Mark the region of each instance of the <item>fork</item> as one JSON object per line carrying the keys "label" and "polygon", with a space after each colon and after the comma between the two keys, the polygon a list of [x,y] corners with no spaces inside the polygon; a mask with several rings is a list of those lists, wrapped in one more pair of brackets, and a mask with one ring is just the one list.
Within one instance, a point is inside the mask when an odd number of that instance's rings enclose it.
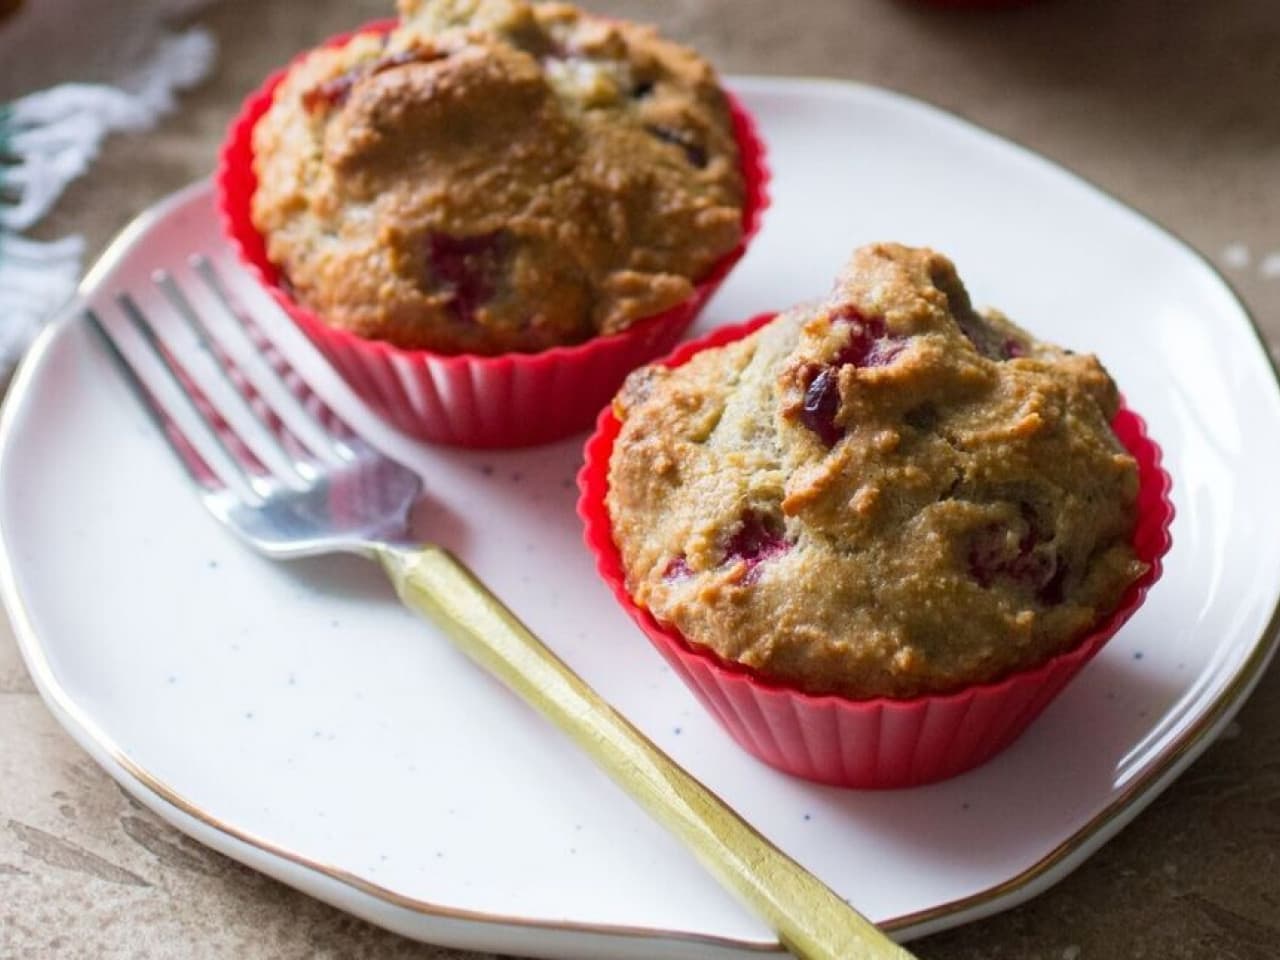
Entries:
{"label": "fork", "polygon": [[[180,274],[157,270],[150,287],[117,294],[112,323],[90,307],[82,314],[177,456],[210,513],[248,545],[269,558],[285,560],[334,553],[353,553],[381,564],[405,605],[436,622],[458,647],[573,739],[615,782],[692,851],[709,872],[774,929],[784,946],[802,960],[870,960],[911,957],[809,872],[778,849],[607,704],[443,547],[409,541],[409,515],[423,484],[415,472],[378,451],[326,409],[296,375],[265,355],[264,338],[229,293],[223,277],[209,258],[197,255]],[[180,358],[179,333],[206,352],[198,378],[193,362]]]}

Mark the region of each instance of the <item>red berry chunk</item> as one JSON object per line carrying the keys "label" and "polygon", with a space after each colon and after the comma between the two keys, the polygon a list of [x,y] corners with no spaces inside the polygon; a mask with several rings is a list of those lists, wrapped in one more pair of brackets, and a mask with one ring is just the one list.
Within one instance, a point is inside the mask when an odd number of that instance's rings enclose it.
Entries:
{"label": "red berry chunk", "polygon": [[793,546],[785,538],[780,522],[750,510],[743,517],[741,524],[725,546],[725,563],[741,561],[746,564],[746,572],[741,582],[745,584],[752,584],[759,578],[761,564],[772,558],[786,553]]}
{"label": "red berry chunk", "polygon": [[846,307],[832,317],[832,322],[850,325],[851,330],[849,342],[837,356],[835,360],[836,365],[851,364],[860,368],[887,366],[905,349],[906,339],[888,333],[882,319],[865,317],[853,307]]}
{"label": "red berry chunk", "polygon": [[691,132],[665,125],[651,124],[645,128],[650,134],[662,141],[680,147],[690,164],[699,169],[703,169],[708,165],[709,159],[706,149],[699,143]]}
{"label": "red berry chunk", "polygon": [[311,114],[323,109],[332,109],[345,103],[355,82],[363,75],[361,71],[351,70],[309,89],[302,94],[303,108]]}
{"label": "red berry chunk", "polygon": [[1002,351],[1003,359],[1011,359],[1026,356],[1026,349],[1022,343],[1012,338],[1008,338],[1004,342]]}
{"label": "red berry chunk", "polygon": [[975,315],[956,317],[962,332],[982,355],[995,360],[1006,360],[1026,356],[1026,346],[1017,339],[1002,336],[979,317]]}
{"label": "red berry chunk", "polygon": [[671,560],[668,564],[663,573],[663,580],[669,582],[686,579],[692,575],[693,571],[689,566],[686,558],[683,554]]}
{"label": "red berry chunk", "polygon": [[409,49],[382,58],[375,63],[368,75],[376,75],[391,69],[413,63],[430,62],[442,58],[445,54],[432,50],[428,51]]}
{"label": "red berry chunk", "polygon": [[835,422],[840,403],[838,368],[828,367],[819,371],[809,384],[806,390],[800,417],[801,422],[812,431],[830,448],[844,435],[844,428]]}
{"label": "red berry chunk", "polygon": [[313,113],[321,109],[330,109],[343,105],[349,97],[353,86],[361,79],[412,63],[429,62],[443,58],[448,54],[435,50],[406,50],[381,58],[368,67],[363,66],[351,69],[306,91],[302,96],[303,107]]}
{"label": "red berry chunk", "polygon": [[451,308],[458,321],[472,321],[476,310],[490,300],[496,292],[511,252],[512,244],[510,235],[504,229],[465,238],[441,233],[430,233],[427,243],[427,268],[429,276],[435,285],[452,295]]}
{"label": "red berry chunk", "polygon": [[1036,549],[1052,540],[1052,532],[1039,529],[1034,511],[1028,504],[1021,504],[1021,511],[1028,528],[1017,541],[1013,542],[1008,528],[1000,524],[991,524],[979,530],[971,539],[967,558],[970,574],[985,590],[1000,580],[1011,582],[1034,593],[1041,604],[1048,606],[1062,602],[1066,567],[1050,549]]}
{"label": "red berry chunk", "polygon": [[846,364],[864,368],[887,366],[905,349],[906,339],[888,333],[882,319],[865,317],[853,307],[845,307],[831,318],[832,322],[850,326],[849,340],[826,368],[812,368],[800,414],[800,421],[830,448],[844,435],[845,429],[834,421],[840,408],[839,369]]}

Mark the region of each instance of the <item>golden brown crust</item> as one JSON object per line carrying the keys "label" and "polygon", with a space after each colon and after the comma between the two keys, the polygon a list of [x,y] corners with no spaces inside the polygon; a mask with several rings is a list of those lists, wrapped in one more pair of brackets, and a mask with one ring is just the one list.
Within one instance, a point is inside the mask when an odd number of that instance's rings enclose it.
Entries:
{"label": "golden brown crust", "polygon": [[679,369],[646,368],[633,374],[614,404],[623,426],[611,459],[608,507],[633,598],[692,641],[810,693],[901,697],[952,690],[1039,663],[1069,646],[1117,601],[1143,568],[1130,547],[1137,489],[1137,466],[1108,427],[1119,399],[1099,361],[1038,342],[999,314],[975,314],[950,262],[934,252],[883,244],[858,250],[827,302],[790,311],[741,342],[701,353]]}
{"label": "golden brown crust", "polygon": [[386,38],[363,35],[340,47],[315,51],[289,72],[252,136],[258,182],[252,218],[299,299],[336,327],[410,348],[483,353],[533,351],[618,330],[686,299],[697,281],[742,238],[743,181],[727,103],[712,70],[698,55],[634,24],[596,19],[564,4],[531,5],[521,0],[403,2],[406,22]]}

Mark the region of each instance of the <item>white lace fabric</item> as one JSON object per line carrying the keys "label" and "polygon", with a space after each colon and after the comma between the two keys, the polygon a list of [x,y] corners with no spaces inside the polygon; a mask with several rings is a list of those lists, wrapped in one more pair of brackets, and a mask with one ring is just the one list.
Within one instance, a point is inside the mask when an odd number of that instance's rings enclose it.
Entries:
{"label": "white lace fabric", "polygon": [[[0,103],[0,374],[7,373],[42,325],[72,295],[81,270],[84,244],[78,235],[42,242],[20,235],[45,216],[71,181],[85,174],[110,132],[147,130],[175,107],[177,94],[198,84],[211,70],[217,51],[212,37],[200,27],[176,30],[166,25],[175,14],[187,13],[203,0],[135,0],[131,3],[84,4],[75,0],[40,0],[30,22],[0,23],[0,63],[7,64],[0,90],[21,87],[24,68],[38,82],[52,76],[66,81]],[[95,39],[91,60],[54,35],[45,49],[59,52],[31,60],[32,42],[38,42],[41,32],[58,31],[74,20],[74,36]],[[132,6],[124,34],[106,22],[120,24],[121,6]],[[103,30],[95,32],[94,16],[104,20]],[[101,82],[80,82],[85,75]]]}

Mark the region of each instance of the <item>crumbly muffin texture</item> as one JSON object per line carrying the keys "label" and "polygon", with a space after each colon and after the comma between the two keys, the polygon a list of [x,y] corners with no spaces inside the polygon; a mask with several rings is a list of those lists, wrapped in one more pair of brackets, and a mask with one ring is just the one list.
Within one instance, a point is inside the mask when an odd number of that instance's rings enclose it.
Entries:
{"label": "crumbly muffin texture", "polygon": [[621,426],[610,463],[607,506],[632,597],[690,641],[779,682],[814,694],[903,697],[950,691],[1032,666],[1073,645],[1146,569],[1131,549],[1138,485],[1137,465],[1109,428],[1118,404],[1117,389],[1097,359],[1040,342],[997,312],[976,313],[950,260],[932,251],[879,243],[856,251],[825,303],[793,309],[739,342],[701,352],[680,368],[646,367],[633,373],[614,402]]}
{"label": "crumbly muffin texture", "polygon": [[404,0],[402,25],[386,36],[360,35],[339,47],[315,51],[290,71],[252,135],[258,188],[252,200],[252,219],[296,298],[333,326],[403,347],[486,354],[538,350],[620,330],[687,299],[695,285],[743,236],[744,183],[728,103],[711,67],[695,53],[635,24],[592,17],[569,5],[518,0]]}

